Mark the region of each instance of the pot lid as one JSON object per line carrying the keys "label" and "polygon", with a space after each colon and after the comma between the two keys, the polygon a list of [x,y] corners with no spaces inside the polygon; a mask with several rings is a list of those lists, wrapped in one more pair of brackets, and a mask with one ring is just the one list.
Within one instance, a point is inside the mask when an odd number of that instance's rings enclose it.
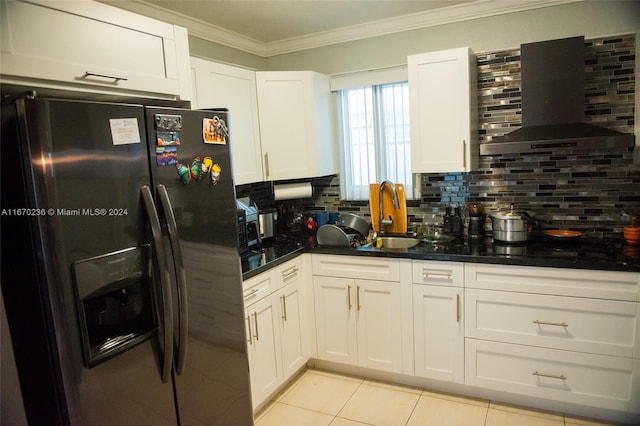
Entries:
{"label": "pot lid", "polygon": [[500,210],[488,212],[488,215],[497,219],[507,219],[515,220],[519,219],[526,220],[535,216],[535,214],[533,211],[519,210]]}

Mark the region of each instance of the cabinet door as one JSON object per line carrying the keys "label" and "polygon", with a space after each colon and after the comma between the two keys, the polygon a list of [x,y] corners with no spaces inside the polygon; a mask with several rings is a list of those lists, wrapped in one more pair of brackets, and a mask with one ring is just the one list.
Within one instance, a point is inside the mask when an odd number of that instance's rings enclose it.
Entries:
{"label": "cabinet door", "polygon": [[313,105],[307,98],[309,94],[309,83],[301,72],[258,72],[257,77],[260,126],[265,167],[265,175],[267,180],[275,180],[308,177],[310,167],[308,158],[307,145],[312,142],[310,131],[312,127]]}
{"label": "cabinet door", "polygon": [[408,56],[408,64],[411,132],[412,169],[413,173],[424,172],[428,173],[441,172],[471,171],[472,163],[479,154],[471,148],[477,148],[476,144],[474,107],[472,105],[476,85],[475,76],[475,57],[469,48],[461,48]]}
{"label": "cabinet door", "polygon": [[300,368],[304,366],[309,358],[309,345],[307,328],[308,328],[304,310],[304,292],[301,280],[286,286],[278,295],[280,306],[280,329],[282,352],[282,358],[284,379],[286,380],[295,374]]}
{"label": "cabinet door", "polygon": [[354,365],[358,364],[355,301],[353,294],[355,287],[354,280],[342,278],[318,276],[313,276],[314,286],[318,359],[320,359]]}
{"label": "cabinet door", "polygon": [[417,376],[460,383],[464,383],[464,330],[462,318],[462,288],[457,287],[426,285],[413,285],[415,366],[415,372]]}
{"label": "cabinet door", "polygon": [[193,108],[201,109],[225,107],[229,109],[229,115],[230,147],[232,154],[234,180],[236,185],[263,181],[262,158],[259,129],[255,72],[237,67],[230,66],[191,57],[192,80],[194,96]]}
{"label": "cabinet door", "polygon": [[358,361],[360,366],[381,370],[402,373],[402,333],[400,283],[394,282],[355,280],[355,307],[357,314]]}
{"label": "cabinet door", "polygon": [[329,175],[337,172],[335,157],[336,131],[331,107],[332,105],[328,78],[324,75],[308,71],[280,71],[276,72],[256,72],[262,150],[264,161],[264,173],[267,180],[306,178]]}
{"label": "cabinet door", "polygon": [[247,308],[248,338],[248,346],[250,357],[250,373],[254,408],[260,404],[283,383],[282,358],[280,343],[280,329],[276,297],[272,295],[255,303]]}
{"label": "cabinet door", "polygon": [[[185,29],[96,2],[12,2],[1,2],[2,29],[1,43],[2,81],[6,82],[107,93],[124,93],[141,92],[152,93],[154,97],[190,99],[185,96],[181,81],[189,79],[187,34]],[[186,91],[191,92],[187,84]]]}

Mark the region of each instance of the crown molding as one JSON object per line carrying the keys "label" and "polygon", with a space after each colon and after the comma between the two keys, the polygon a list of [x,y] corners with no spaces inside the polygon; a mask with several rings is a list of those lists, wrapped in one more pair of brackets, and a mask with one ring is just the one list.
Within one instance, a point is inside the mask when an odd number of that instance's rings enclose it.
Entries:
{"label": "crown molding", "polygon": [[479,0],[474,2],[392,18],[370,22],[334,30],[322,32],[266,44],[268,56],[272,56],[347,42],[447,24],[547,7],[584,1],[585,0],[521,0],[517,1],[501,0]]}
{"label": "crown molding", "polygon": [[125,2],[118,0],[98,0],[99,2],[104,3],[165,22],[187,28],[189,35],[259,56],[264,57],[270,57],[266,44],[251,38],[208,23],[204,21],[193,18],[141,0],[129,0]]}
{"label": "crown molding", "polygon": [[121,8],[125,5],[127,10],[173,24],[186,27],[189,35],[265,58],[288,53],[401,32],[481,18],[585,1],[584,0],[480,0],[459,5],[366,23],[268,43],[264,43],[242,35],[169,10],[141,0],[133,0],[125,2],[114,0],[100,0],[104,2]]}

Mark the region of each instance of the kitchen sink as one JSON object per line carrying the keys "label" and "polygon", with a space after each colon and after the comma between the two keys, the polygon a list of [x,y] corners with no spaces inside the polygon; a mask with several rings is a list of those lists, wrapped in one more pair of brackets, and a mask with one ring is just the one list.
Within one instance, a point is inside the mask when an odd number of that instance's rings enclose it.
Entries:
{"label": "kitchen sink", "polygon": [[[413,247],[417,245],[421,242],[420,239],[412,237],[404,237],[394,236],[392,237],[381,237],[382,241],[382,248],[392,249],[405,248],[409,248]],[[372,246],[374,245],[372,242]]]}

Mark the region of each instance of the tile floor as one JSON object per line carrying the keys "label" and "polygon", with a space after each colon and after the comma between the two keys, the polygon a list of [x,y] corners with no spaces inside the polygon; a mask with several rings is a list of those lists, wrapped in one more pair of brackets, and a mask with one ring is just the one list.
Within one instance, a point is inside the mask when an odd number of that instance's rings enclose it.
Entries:
{"label": "tile floor", "polygon": [[482,400],[429,391],[423,389],[390,384],[363,378],[348,376],[311,369],[303,372],[270,402],[256,417],[256,426],[288,426],[319,425],[344,426],[373,425],[394,426],[398,425],[417,426],[463,426],[549,426],[606,425],[610,424],[553,412],[538,411]]}

